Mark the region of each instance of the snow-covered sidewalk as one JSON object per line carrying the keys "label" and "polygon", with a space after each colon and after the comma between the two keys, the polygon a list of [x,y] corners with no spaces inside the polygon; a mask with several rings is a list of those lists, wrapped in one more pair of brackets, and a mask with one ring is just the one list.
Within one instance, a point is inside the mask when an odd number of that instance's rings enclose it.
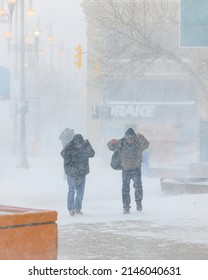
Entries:
{"label": "snow-covered sidewalk", "polygon": [[[207,235],[208,229],[207,217],[208,209],[208,194],[194,194],[175,196],[166,196],[162,193],[159,179],[143,178],[144,198],[143,204],[144,210],[140,213],[136,213],[133,192],[133,186],[131,191],[132,197],[131,215],[122,215],[121,192],[121,172],[112,170],[109,165],[96,158],[90,160],[90,173],[87,177],[85,195],[83,203],[83,216],[70,217],[66,208],[67,183],[64,179],[62,162],[61,158],[29,158],[30,169],[16,169],[16,158],[0,158],[0,179],[1,193],[0,204],[4,205],[54,210],[58,211],[59,245],[59,259],[91,259],[95,258],[130,259],[149,259],[171,258],[182,259],[208,259]],[[129,247],[128,253],[124,250]]]}

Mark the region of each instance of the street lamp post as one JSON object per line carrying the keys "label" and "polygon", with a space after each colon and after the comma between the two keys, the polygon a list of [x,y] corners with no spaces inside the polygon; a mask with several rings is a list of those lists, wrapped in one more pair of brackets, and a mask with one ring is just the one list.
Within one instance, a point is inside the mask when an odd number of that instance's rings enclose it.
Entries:
{"label": "street lamp post", "polygon": [[51,26],[49,26],[49,30],[48,41],[50,44],[50,70],[52,74],[53,66],[53,59],[52,55],[53,43],[54,38],[52,34]]}
{"label": "street lamp post", "polygon": [[17,108],[19,116],[19,128],[20,126],[19,133],[19,145],[18,160],[17,167],[22,168],[28,168],[28,164],[27,159],[25,145],[25,124],[26,114],[28,109],[28,105],[26,101],[25,94],[25,41],[24,20],[24,12],[25,4],[24,0],[20,0],[20,16],[21,20],[20,25],[20,92],[19,101],[17,105]]}
{"label": "street lamp post", "polygon": [[38,60],[38,49],[39,41],[41,33],[42,32],[38,29],[34,29],[36,30],[33,30],[33,34],[35,43],[36,56]]}
{"label": "street lamp post", "polygon": [[39,127],[40,121],[39,117],[40,107],[40,89],[39,68],[39,44],[41,32],[39,28],[37,26],[33,31],[33,35],[35,44],[36,60],[35,75],[36,79],[35,94],[35,101],[34,105],[35,111],[35,126],[34,137],[36,145],[38,145],[40,142],[40,134]]}
{"label": "street lamp post", "polygon": [[34,16],[35,14],[35,12],[32,7],[32,0],[29,0],[29,9],[27,10],[27,14],[30,16]]}
{"label": "street lamp post", "polygon": [[7,0],[8,4],[8,6],[10,17],[10,30],[11,32],[12,19],[12,15],[15,7],[16,1],[17,0]]}

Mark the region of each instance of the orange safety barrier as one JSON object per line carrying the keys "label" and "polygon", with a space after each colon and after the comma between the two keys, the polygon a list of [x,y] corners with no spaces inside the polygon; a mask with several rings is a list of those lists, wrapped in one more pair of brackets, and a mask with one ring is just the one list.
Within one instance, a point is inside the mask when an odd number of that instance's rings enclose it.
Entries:
{"label": "orange safety barrier", "polygon": [[57,212],[49,210],[42,210],[5,206],[0,206],[0,259],[3,260],[52,260],[57,259]]}

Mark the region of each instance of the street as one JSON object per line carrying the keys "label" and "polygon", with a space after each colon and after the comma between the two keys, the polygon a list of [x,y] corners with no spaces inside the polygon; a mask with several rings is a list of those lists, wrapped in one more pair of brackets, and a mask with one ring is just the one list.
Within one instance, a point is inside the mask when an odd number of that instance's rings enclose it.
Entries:
{"label": "street", "polygon": [[198,235],[202,230],[207,232],[208,227],[203,228],[194,228],[180,227],[182,228],[169,225],[158,227],[151,222],[145,221],[134,220],[130,221],[123,221],[107,223],[85,224],[84,223],[65,226],[61,226],[59,229],[59,240],[58,253],[59,259],[72,259],[76,260],[83,259],[89,259],[128,260],[184,260],[208,260],[208,246],[205,238],[197,242],[193,242],[190,240],[184,240],[185,235],[188,239],[189,234]]}
{"label": "street", "polygon": [[87,178],[83,209],[85,215],[70,217],[66,207],[67,183],[63,176],[62,158],[49,159],[45,158],[30,158],[30,169],[16,169],[16,158],[1,159],[0,161],[0,174],[1,196],[0,204],[14,206],[42,209],[56,210],[58,214],[58,259],[62,260],[75,259],[146,259],[150,259],[204,260],[208,260],[208,251],[207,234],[208,230],[207,215],[208,211],[207,194],[192,194],[173,196],[167,196],[162,193],[159,180],[143,177],[144,198],[143,203],[143,211],[138,214],[135,209],[133,187],[131,191],[131,213],[126,215],[122,214],[121,191],[121,172],[112,170],[107,162],[103,162],[97,158],[91,160],[91,171]]}

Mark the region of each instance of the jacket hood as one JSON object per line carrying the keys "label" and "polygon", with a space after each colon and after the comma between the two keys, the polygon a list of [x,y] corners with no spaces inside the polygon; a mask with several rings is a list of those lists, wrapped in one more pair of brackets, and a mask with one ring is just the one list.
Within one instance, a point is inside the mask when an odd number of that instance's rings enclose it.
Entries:
{"label": "jacket hood", "polygon": [[75,134],[73,138],[73,142],[76,143],[78,143],[83,144],[84,142],[84,140],[81,134]]}
{"label": "jacket hood", "polygon": [[125,133],[125,137],[128,136],[132,136],[136,137],[136,134],[132,128],[129,128]]}

